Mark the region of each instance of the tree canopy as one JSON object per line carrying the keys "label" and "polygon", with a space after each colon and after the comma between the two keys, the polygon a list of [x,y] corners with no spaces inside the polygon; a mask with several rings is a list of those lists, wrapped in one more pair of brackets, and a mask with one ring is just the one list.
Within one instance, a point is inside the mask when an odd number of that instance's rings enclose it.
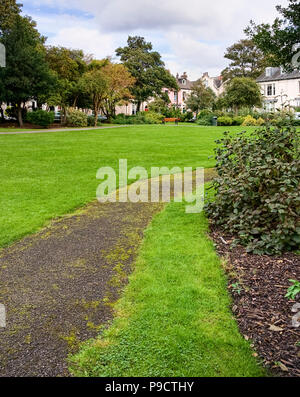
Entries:
{"label": "tree canopy", "polygon": [[177,90],[178,88],[176,80],[165,68],[165,65],[161,58],[161,56],[158,52],[154,51],[151,43],[145,41],[144,37],[134,36],[135,37],[128,36],[127,46],[116,49],[116,55],[120,57],[121,61],[127,68],[131,74],[135,79],[135,85],[131,88],[131,92],[137,103],[137,107],[139,111],[142,103],[150,98],[161,94],[163,88],[167,88]]}
{"label": "tree canopy", "polygon": [[252,40],[244,39],[240,40],[228,48],[224,56],[226,58],[230,60],[231,62],[227,68],[222,71],[222,76],[224,81],[228,81],[236,77],[249,77],[254,79],[261,75],[261,74],[268,65],[268,61],[266,57],[262,51],[256,46]]}
{"label": "tree canopy", "polygon": [[198,113],[200,110],[210,108],[212,107],[215,100],[216,96],[212,90],[212,89],[205,87],[204,82],[203,84],[202,80],[198,80],[197,82],[193,84],[191,95],[187,98],[186,104],[187,108],[194,112]]}
{"label": "tree canopy", "polygon": [[262,107],[262,98],[259,86],[255,81],[250,78],[244,77],[238,77],[231,80],[226,89],[225,102],[231,107],[235,109],[246,107],[255,107],[253,106]]}
{"label": "tree canopy", "polygon": [[39,95],[48,93],[54,84],[54,77],[50,70],[45,58],[44,39],[35,28],[35,23],[28,17],[23,17],[16,15],[10,28],[5,30],[1,37],[1,42],[6,46],[6,68],[0,68],[0,100],[11,104],[16,108],[19,124],[23,125],[21,106],[31,99],[38,99]]}
{"label": "tree canopy", "polygon": [[292,65],[292,59],[295,57],[299,50],[300,32],[300,4],[299,0],[289,0],[288,7],[277,6],[276,8],[280,15],[272,24],[265,24],[265,23],[257,25],[254,21],[250,21],[250,26],[247,27],[245,31],[248,36],[252,39],[256,46],[262,50],[264,54],[269,55],[269,62],[270,66],[284,66],[286,70],[293,70],[295,67],[300,70],[299,56],[297,64]]}
{"label": "tree canopy", "polygon": [[13,25],[15,16],[20,14],[21,10],[22,4],[16,2],[16,0],[1,0],[0,5],[0,35],[2,31],[2,33]]}

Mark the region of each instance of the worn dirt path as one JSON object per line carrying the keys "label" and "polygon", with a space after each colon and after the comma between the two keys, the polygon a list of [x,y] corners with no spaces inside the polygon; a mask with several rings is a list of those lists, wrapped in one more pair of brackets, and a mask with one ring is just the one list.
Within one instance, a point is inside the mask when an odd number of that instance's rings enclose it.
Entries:
{"label": "worn dirt path", "polygon": [[45,377],[68,376],[67,355],[77,350],[80,342],[96,336],[112,317],[111,303],[117,299],[130,271],[143,235],[143,231],[154,215],[161,208],[161,204],[147,204],[115,203],[100,204],[97,202],[90,205],[81,213],[63,219],[54,223],[40,232],[0,251],[0,302],[5,305],[7,312],[7,328],[0,328],[0,376],[33,376]]}
{"label": "worn dirt path", "polygon": [[[58,220],[34,235],[27,237],[7,248],[0,250],[0,303],[5,305],[7,313],[7,328],[0,328],[0,376],[43,377],[69,376],[67,358],[69,354],[77,351],[80,343],[98,335],[104,327],[108,326],[113,316],[112,304],[118,299],[126,283],[143,237],[143,232],[155,214],[162,210],[164,203],[109,203],[101,204],[96,201],[77,213]],[[206,181],[213,175],[213,170],[206,172]]]}
{"label": "worn dirt path", "polygon": [[1,132],[0,130],[0,135],[5,135],[34,134],[42,133],[61,132],[77,132],[84,131],[84,132],[88,131],[97,130],[112,129],[117,128],[128,127],[128,125],[122,125],[118,126],[95,127],[79,128],[72,128],[42,129],[31,130],[17,131],[7,131]]}

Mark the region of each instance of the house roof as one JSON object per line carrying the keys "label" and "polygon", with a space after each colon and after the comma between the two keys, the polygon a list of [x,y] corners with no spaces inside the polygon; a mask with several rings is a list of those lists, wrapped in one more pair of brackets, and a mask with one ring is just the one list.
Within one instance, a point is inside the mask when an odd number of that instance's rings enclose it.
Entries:
{"label": "house roof", "polygon": [[267,76],[265,70],[264,73],[262,75],[257,78],[257,82],[267,82],[283,80],[287,80],[300,78],[300,71],[296,70],[292,72],[288,73],[282,72],[281,68],[279,67],[273,67],[272,70],[271,76]]}
{"label": "house roof", "polygon": [[178,73],[176,77],[177,83],[180,89],[187,90],[192,90],[193,85],[195,82],[196,81],[192,81],[188,80],[188,76],[187,75],[185,71],[181,77],[180,75],[180,78]]}

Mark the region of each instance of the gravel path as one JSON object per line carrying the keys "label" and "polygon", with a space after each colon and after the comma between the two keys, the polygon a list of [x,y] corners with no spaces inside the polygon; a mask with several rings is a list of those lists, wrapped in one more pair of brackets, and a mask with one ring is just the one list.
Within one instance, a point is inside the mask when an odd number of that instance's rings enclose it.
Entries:
{"label": "gravel path", "polygon": [[128,127],[128,125],[119,125],[121,126],[116,126],[98,127],[78,128],[66,128],[48,129],[44,129],[38,130],[40,129],[32,130],[18,131],[14,131],[0,132],[0,135],[6,135],[27,134],[47,133],[54,132],[69,132],[97,130],[109,129],[118,128]]}
{"label": "gravel path", "polygon": [[[100,204],[94,201],[84,209],[54,222],[35,235],[29,236],[9,247],[0,250],[0,303],[6,306],[7,320],[6,328],[0,328],[0,377],[46,377],[69,376],[67,356],[78,351],[81,342],[97,336],[103,328],[108,326],[113,317],[113,303],[117,301],[126,283],[143,237],[143,232],[155,214],[162,210],[164,203],[110,203]],[[215,174],[212,169],[206,171],[205,178],[207,182]],[[171,187],[172,193],[174,187],[172,182]]]}
{"label": "gravel path", "polygon": [[0,376],[47,377],[68,376],[67,355],[78,350],[80,342],[96,336],[101,330],[103,326],[107,326],[112,318],[112,303],[117,300],[126,282],[143,235],[143,231],[155,213],[161,209],[161,204],[101,203],[91,203],[83,212],[67,217],[53,223],[42,231],[0,251],[0,302],[5,305],[7,312],[7,328],[0,328]]}

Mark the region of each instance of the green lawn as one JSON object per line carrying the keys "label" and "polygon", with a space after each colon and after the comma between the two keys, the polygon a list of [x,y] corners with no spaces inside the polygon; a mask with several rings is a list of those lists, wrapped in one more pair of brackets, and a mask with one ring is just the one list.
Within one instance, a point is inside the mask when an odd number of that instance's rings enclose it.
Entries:
{"label": "green lawn", "polygon": [[111,327],[97,340],[88,342],[71,361],[72,371],[75,376],[143,377],[250,377],[267,375],[254,358],[250,346],[239,333],[237,325],[230,310],[230,301],[226,288],[226,279],[212,243],[207,237],[207,222],[203,214],[187,215],[183,205],[172,203],[156,217],[148,229],[133,273],[123,296],[116,306],[117,315]]}
{"label": "green lawn", "polygon": [[24,129],[18,128],[0,128],[0,132],[19,132],[26,131],[26,129],[22,128]]}
{"label": "green lawn", "polygon": [[[148,169],[152,166],[193,166],[214,167],[214,159],[210,158],[213,154],[214,142],[229,127],[162,126],[149,125],[79,132],[55,132],[36,134],[0,135],[0,151],[1,155],[0,170],[1,193],[0,198],[0,248],[24,236],[37,230],[53,218],[66,214],[94,199],[99,181],[96,180],[96,171],[103,166],[111,166],[117,169],[119,158],[127,158],[129,167],[142,166]],[[244,130],[240,127],[230,127],[234,131]]]}

